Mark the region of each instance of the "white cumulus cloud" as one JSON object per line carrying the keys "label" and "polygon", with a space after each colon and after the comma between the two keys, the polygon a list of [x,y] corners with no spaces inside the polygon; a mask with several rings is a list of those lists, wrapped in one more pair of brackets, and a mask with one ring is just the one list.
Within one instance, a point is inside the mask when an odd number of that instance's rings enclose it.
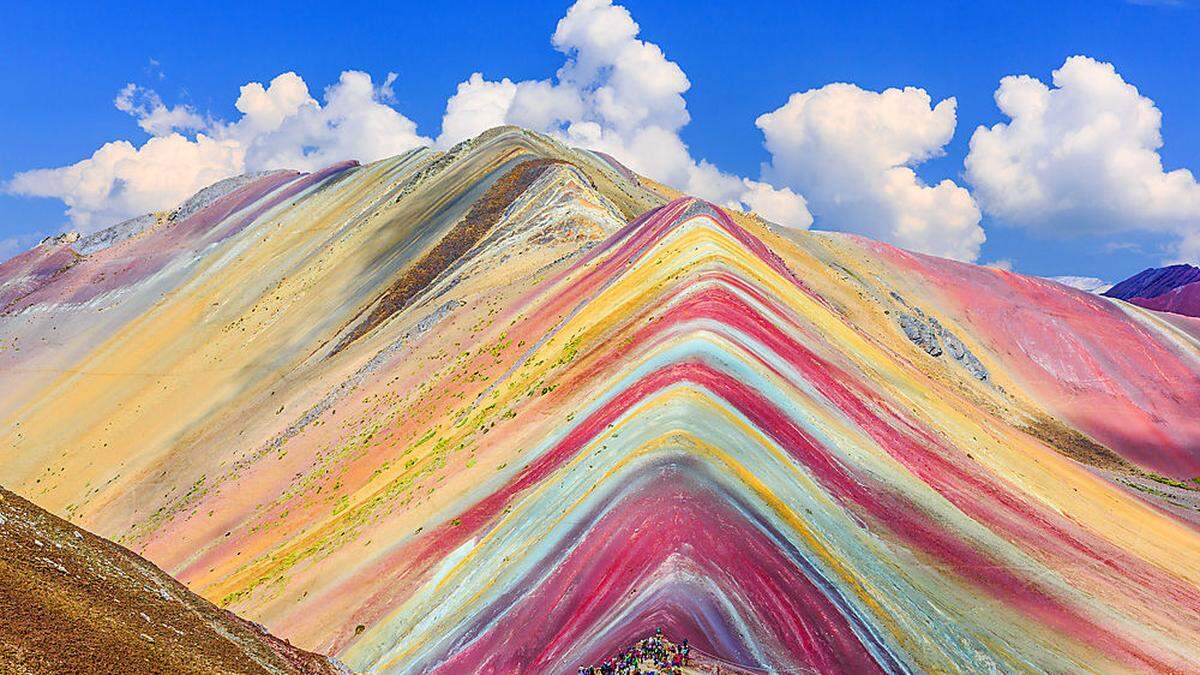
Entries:
{"label": "white cumulus cloud", "polygon": [[508,79],[488,80],[477,72],[461,84],[447,104],[438,143],[443,148],[500,124],[514,124],[553,135],[571,144],[607,152],[638,172],[687,192],[725,205],[756,210],[765,217],[786,226],[806,228],[813,222],[803,197],[791,190],[731,175],[702,160],[695,160],[678,133],[690,120],[683,94],[692,86],[683,71],[655,44],[637,38],[641,29],[624,7],[612,4],[611,0],[578,0],[559,22],[550,42],[567,57],[554,78],[514,82]]}
{"label": "white cumulus cloud", "polygon": [[390,75],[382,87],[375,87],[370,76],[363,72],[347,71],[342,73],[337,83],[325,90],[323,107],[310,97],[304,81],[295,73],[286,73],[275,78],[266,90],[258,82],[243,86],[235,107],[244,114],[240,121],[220,129],[224,135],[237,139],[246,147],[246,168],[251,171],[272,168],[288,168],[311,171],[348,158],[366,162],[388,157],[432,142],[418,134],[415,123],[384,102],[392,98],[390,84],[395,78]]}
{"label": "white cumulus cloud", "polygon": [[251,171],[274,168],[313,170],[344,159],[372,161],[432,142],[417,133],[415,124],[385,103],[392,98],[393,74],[377,87],[365,72],[347,71],[324,92],[324,105],[312,98],[304,80],[292,72],[279,75],[266,86],[254,81],[243,86],[235,105],[242,117],[230,123],[206,118],[187,106],[167,107],[155,92],[131,84],[123,88],[114,101],[117,108],[130,114],[151,137],[140,145],[123,139],[104,144],[89,157],[71,165],[18,173],[5,187],[8,192],[20,195],[58,198],[67,205],[67,214],[75,228],[88,232],[143,213],[171,208],[198,190],[225,177]]}
{"label": "white cumulus cloud", "polygon": [[865,233],[911,249],[964,260],[975,260],[986,237],[979,223],[981,215],[969,192],[948,179],[934,185],[926,185],[911,168],[941,154],[953,135],[956,123],[956,101],[952,97],[935,104],[924,90],[912,87],[873,92],[845,83],[833,83],[820,88],[792,94],[785,105],[758,118],[756,124],[763,131],[771,162],[763,167],[766,179],[792,188],[804,195],[821,225]]}
{"label": "white cumulus cloud", "polygon": [[1164,233],[1176,237],[1174,255],[1184,259],[1200,259],[1200,186],[1191,172],[1185,169],[1165,170],[1158,151],[1162,146],[1161,113],[1152,101],[1126,82],[1111,65],[1085,56],[1073,56],[1052,73],[1052,87],[1028,75],[1004,77],[995,93],[996,104],[1009,121],[975,130],[965,162],[966,175],[984,209],[1007,222],[1061,235],[1100,234],[1140,231]]}
{"label": "white cumulus cloud", "polygon": [[739,198],[743,203],[755,212],[767,219],[777,223],[789,223],[796,227],[806,228],[812,224],[813,220],[805,199],[788,188],[776,188],[769,184],[746,178],[742,179],[745,189]]}
{"label": "white cumulus cloud", "polygon": [[58,198],[67,205],[67,214],[75,228],[85,232],[96,230],[142,213],[173,207],[201,188],[228,176],[242,172],[244,149],[234,140],[218,140],[201,133],[190,139],[176,133],[153,137],[138,147],[124,140],[106,143],[89,157],[69,166],[50,169],[38,169],[17,174],[7,186],[8,191],[21,195]]}
{"label": "white cumulus cloud", "polygon": [[471,75],[469,79],[458,84],[456,93],[448,100],[442,122],[442,130],[437,142],[440,147],[448,147],[462,140],[473,137],[491,128],[505,124],[518,86],[507,78],[497,82],[488,81],[478,72]]}
{"label": "white cumulus cloud", "polygon": [[[640,38],[641,29],[627,9],[608,0],[578,0],[559,21],[550,43],[564,55],[561,67],[551,76],[534,80],[489,79],[477,71],[460,84],[446,105],[437,139],[422,137],[413,121],[391,107],[394,73],[378,85],[365,72],[347,71],[317,99],[301,76],[288,71],[267,82],[242,85],[235,104],[239,117],[224,121],[185,105],[167,105],[154,91],[130,84],[114,100],[151,138],[141,143],[115,139],[74,165],[21,172],[4,186],[11,193],[62,199],[75,226],[88,231],[143,212],[169,208],[204,186],[229,175],[270,168],[315,169],[346,158],[369,162],[427,144],[442,148],[501,124],[514,124],[556,136],[566,143],[608,152],[640,173],[682,190],[727,206],[752,210],[784,226],[808,228],[816,212],[820,225],[861,232],[911,249],[974,261],[985,238],[974,197],[950,179],[927,185],[914,170],[922,163],[943,153],[957,126],[955,98],[935,102],[923,89],[912,87],[875,92],[840,83],[793,94],[783,106],[756,119],[771,158],[756,178],[730,174],[693,155],[680,133],[691,120],[684,97],[692,82],[658,45]],[[1033,182],[1009,163],[987,201],[1001,210],[1026,208],[1002,183],[1007,179],[1019,193]],[[1152,186],[1163,205],[1195,188],[1190,174],[1175,172]],[[1022,90],[999,98],[1015,129],[1023,126]],[[1005,145],[983,138],[1006,125],[977,132],[976,169],[1002,163],[985,161],[986,150]],[[1157,110],[1142,126],[1140,145],[1157,143]],[[1200,236],[1179,243],[1179,252],[1200,248]],[[1005,83],[1001,90],[1022,88]]]}

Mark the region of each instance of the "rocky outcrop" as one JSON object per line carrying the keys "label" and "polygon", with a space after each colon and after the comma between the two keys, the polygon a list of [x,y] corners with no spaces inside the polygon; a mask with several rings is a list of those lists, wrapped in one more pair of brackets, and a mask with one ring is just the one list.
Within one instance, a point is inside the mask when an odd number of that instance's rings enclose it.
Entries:
{"label": "rocky outcrop", "polygon": [[[942,356],[944,352],[948,352],[951,358],[962,366],[977,380],[984,381],[988,379],[988,371],[980,361],[964,344],[957,336],[940,324],[936,318],[925,315],[921,309],[912,307],[914,314],[899,312],[897,316],[898,323],[908,339],[935,358]],[[899,295],[893,292],[892,296],[903,304],[907,305]]]}
{"label": "rocky outcrop", "polygon": [[[941,326],[940,333],[948,351],[952,358],[959,363],[976,379],[982,381],[987,380],[989,375],[987,369],[980,361],[962,342],[958,337],[945,328]],[[931,322],[936,324],[936,320],[931,318]]]}
{"label": "rocky outcrop", "polygon": [[160,217],[152,212],[122,222],[99,231],[80,237],[73,247],[75,251],[82,255],[87,255],[112,246],[138,235],[158,223]]}
{"label": "rocky outcrop", "polygon": [[217,182],[202,189],[186,200],[169,215],[169,219],[173,221],[180,221],[184,220],[220,198],[230,194],[241,187],[248,185],[264,177],[276,174],[288,174],[297,172],[281,171],[262,171],[230,177]]}
{"label": "rocky outcrop", "polygon": [[938,334],[933,325],[916,316],[904,313],[900,313],[899,322],[903,331],[910,341],[922,348],[928,354],[935,357],[941,356],[943,352],[938,339]]}

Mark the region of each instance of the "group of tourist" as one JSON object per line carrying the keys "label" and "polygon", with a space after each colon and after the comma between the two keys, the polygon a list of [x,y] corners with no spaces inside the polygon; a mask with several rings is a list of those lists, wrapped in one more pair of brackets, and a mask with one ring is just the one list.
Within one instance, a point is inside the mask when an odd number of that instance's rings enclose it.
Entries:
{"label": "group of tourist", "polygon": [[687,665],[690,649],[687,638],[677,645],[663,637],[661,628],[657,628],[653,636],[642,640],[626,650],[596,666],[579,667],[579,675],[676,675]]}

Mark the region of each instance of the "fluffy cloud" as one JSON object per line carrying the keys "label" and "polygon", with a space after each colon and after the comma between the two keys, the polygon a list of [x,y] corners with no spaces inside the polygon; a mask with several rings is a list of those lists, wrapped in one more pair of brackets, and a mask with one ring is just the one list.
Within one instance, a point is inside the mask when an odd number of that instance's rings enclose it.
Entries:
{"label": "fluffy cloud", "polygon": [[366,73],[347,71],[324,94],[324,106],[311,97],[304,81],[294,73],[283,73],[264,86],[256,81],[243,86],[235,105],[242,117],[230,123],[204,118],[187,106],[167,107],[155,92],[128,84],[115,99],[117,108],[130,114],[151,137],[139,146],[124,139],[106,143],[89,157],[69,166],[20,172],[6,186],[7,191],[21,195],[59,198],[66,204],[74,227],[88,232],[143,213],[171,208],[201,188],[231,175],[271,168],[311,170],[345,159],[373,161],[431,142],[417,134],[415,124],[384,103],[391,98],[392,74],[377,88]]}
{"label": "fluffy cloud", "polygon": [[1194,224],[1190,230],[1182,232],[1178,241],[1166,261],[1169,264],[1188,263],[1195,264],[1200,263],[1200,225]]}
{"label": "fluffy cloud", "polygon": [[388,157],[432,142],[418,134],[415,123],[384,103],[393,97],[390,86],[395,77],[390,74],[382,87],[375,87],[370,76],[363,72],[348,71],[342,73],[338,82],[325,91],[323,107],[310,97],[304,81],[294,73],[286,73],[275,78],[266,90],[258,82],[243,86],[235,107],[244,115],[238,122],[220,129],[223,135],[236,139],[246,148],[246,168],[250,171],[283,167],[309,171],[346,159],[355,159],[366,162]]}
{"label": "fluffy cloud", "polygon": [[1153,102],[1124,80],[1110,64],[1075,55],[1052,73],[1052,87],[1028,75],[1004,77],[995,93],[995,102],[1010,121],[975,130],[965,163],[967,177],[984,209],[1005,221],[1058,234],[1107,234],[1138,230],[1176,235],[1175,256],[1196,260],[1200,255],[1200,186],[1191,172],[1183,168],[1165,172],[1158,150],[1162,145],[1161,114]]}
{"label": "fluffy cloud", "polygon": [[514,124],[552,134],[571,144],[607,151],[638,171],[677,188],[735,208],[751,209],[782,225],[805,228],[813,222],[803,197],[790,189],[724,173],[708,162],[694,160],[678,132],[690,121],[683,95],[691,85],[687,77],[655,44],[638,39],[639,27],[627,10],[606,0],[579,0],[560,21],[550,41],[567,58],[553,79],[514,82],[507,78],[492,82],[477,72],[461,84],[447,103],[437,142],[419,135],[414,123],[389,106],[393,74],[378,88],[365,73],[349,71],[325,91],[323,105],[312,97],[304,80],[294,73],[284,73],[265,85],[254,81],[241,87],[235,106],[241,117],[231,122],[210,119],[185,105],[167,106],[155,92],[132,84],[121,90],[114,103],[152,137],[140,146],[122,139],[107,144],[85,159],[70,166],[22,172],[6,185],[10,193],[59,198],[68,205],[68,215],[77,229],[92,230],[141,213],[169,208],[202,187],[229,175],[269,168],[312,170],[343,159],[376,160],[428,143],[444,148],[500,124]]}
{"label": "fluffy cloud", "polygon": [[252,82],[242,86],[235,105],[240,117],[230,122],[210,118],[185,105],[167,106],[154,91],[130,84],[117,95],[116,106],[131,115],[152,138],[140,144],[114,140],[74,165],[20,173],[6,187],[12,193],[61,198],[76,228],[91,230],[132,215],[171,207],[201,187],[229,175],[268,168],[314,169],[344,159],[371,161],[429,143],[444,148],[500,124],[515,124],[554,135],[567,143],[607,152],[644,174],[679,189],[728,206],[753,210],[782,225],[807,229],[813,222],[810,204],[825,225],[864,233],[917,250],[974,261],[984,238],[973,196],[950,180],[927,186],[913,171],[917,165],[940,154],[956,129],[955,99],[934,103],[921,88],[869,92],[849,84],[835,84],[792,95],[787,104],[758,118],[771,158],[757,180],[725,173],[707,161],[695,159],[679,133],[690,121],[684,95],[692,85],[684,72],[655,44],[638,38],[641,29],[627,10],[609,0],[578,0],[559,22],[550,41],[565,57],[554,77],[528,81],[490,80],[477,72],[461,83],[447,103],[437,141],[420,136],[414,123],[391,107],[393,73],[379,86],[362,72],[346,71],[318,102],[299,75],[285,72],[266,84]]}
{"label": "fluffy cloud", "polygon": [[743,178],[745,190],[739,198],[745,205],[765,218],[777,223],[790,223],[793,227],[807,228],[812,224],[813,218],[807,208],[806,200],[788,188],[776,188],[766,183]]}
{"label": "fluffy cloud", "polygon": [[514,82],[508,79],[489,81],[477,72],[461,84],[447,104],[438,143],[443,148],[499,124],[514,124],[551,134],[571,144],[604,151],[626,163],[634,170],[682,190],[733,207],[754,209],[765,217],[786,226],[806,228],[813,222],[803,197],[793,191],[724,173],[708,162],[695,160],[678,133],[690,120],[683,95],[691,85],[683,71],[657,45],[638,39],[639,27],[626,9],[608,0],[578,0],[558,24],[551,42],[567,58],[553,79]]}
{"label": "fluffy cloud", "polygon": [[484,79],[481,73],[473,73],[467,81],[459,83],[455,94],[448,100],[442,122],[442,129],[436,144],[444,148],[467,138],[471,138],[488,129],[505,124],[518,86],[506,78],[498,82],[491,82]]}
{"label": "fluffy cloud", "polygon": [[760,116],[755,123],[763,131],[772,161],[764,167],[764,176],[773,182],[791,187],[803,194],[822,225],[861,232],[919,251],[965,260],[975,260],[986,235],[979,225],[980,212],[968,191],[947,179],[932,187],[920,181],[912,167],[941,154],[956,126],[956,102],[952,97],[934,105],[924,89],[910,88],[871,92],[850,84],[836,83],[792,95],[783,107]]}
{"label": "fluffy cloud", "polygon": [[225,177],[242,172],[244,149],[235,141],[223,141],[201,134],[190,140],[177,133],[151,138],[139,148],[124,140],[106,143],[90,157],[67,167],[34,170],[17,174],[8,186],[9,191],[21,195],[58,198],[66,203],[68,216],[77,229],[86,232],[102,228],[130,217],[151,211],[173,207],[199,189]]}
{"label": "fluffy cloud", "polygon": [[461,83],[447,103],[437,141],[421,137],[412,121],[390,107],[394,74],[377,87],[365,73],[347,71],[317,102],[300,76],[286,72],[265,85],[254,81],[242,87],[235,106],[241,117],[231,122],[214,120],[185,105],[167,106],[155,92],[130,84],[117,95],[116,106],[131,115],[152,138],[141,144],[114,140],[75,165],[20,173],[6,186],[11,193],[62,198],[76,227],[90,230],[142,212],[169,208],[196,190],[227,175],[268,168],[314,169],[342,159],[376,160],[426,143],[445,148],[499,124],[514,124],[548,133],[570,144],[607,152],[644,174],[687,192],[736,208],[750,209],[782,225],[807,229],[813,222],[811,203],[826,225],[862,232],[917,250],[974,260],[984,239],[975,202],[965,190],[948,180],[932,186],[922,183],[912,167],[941,153],[955,128],[955,100],[933,103],[923,90],[912,88],[875,93],[842,83],[792,95],[786,105],[757,119],[772,157],[758,180],[728,174],[707,161],[695,159],[679,134],[690,120],[684,97],[691,85],[685,73],[655,44],[639,38],[640,28],[627,10],[609,0],[578,0],[559,22],[550,41],[566,58],[554,77],[529,81],[489,80],[477,72]]}

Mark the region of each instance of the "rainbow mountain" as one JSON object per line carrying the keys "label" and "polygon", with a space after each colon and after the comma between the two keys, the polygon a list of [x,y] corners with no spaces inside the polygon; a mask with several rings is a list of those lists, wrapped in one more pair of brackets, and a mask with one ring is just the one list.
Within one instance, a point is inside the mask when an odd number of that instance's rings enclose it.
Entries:
{"label": "rainbow mountain", "polygon": [[1160,313],[1037,278],[925,256],[846,234],[793,231],[686,196],[634,173],[610,157],[505,126],[444,152],[421,149],[369,165],[341,164],[313,174],[279,171],[223,181],[169,213],[151,214],[95,235],[56,237],[0,266],[0,484],[78,525],[131,548],[209,600],[267,627],[275,635],[363,672],[576,672],[661,629],[714,663],[749,672],[1062,671],[1185,671],[1200,661],[1200,476],[1200,319]]}

